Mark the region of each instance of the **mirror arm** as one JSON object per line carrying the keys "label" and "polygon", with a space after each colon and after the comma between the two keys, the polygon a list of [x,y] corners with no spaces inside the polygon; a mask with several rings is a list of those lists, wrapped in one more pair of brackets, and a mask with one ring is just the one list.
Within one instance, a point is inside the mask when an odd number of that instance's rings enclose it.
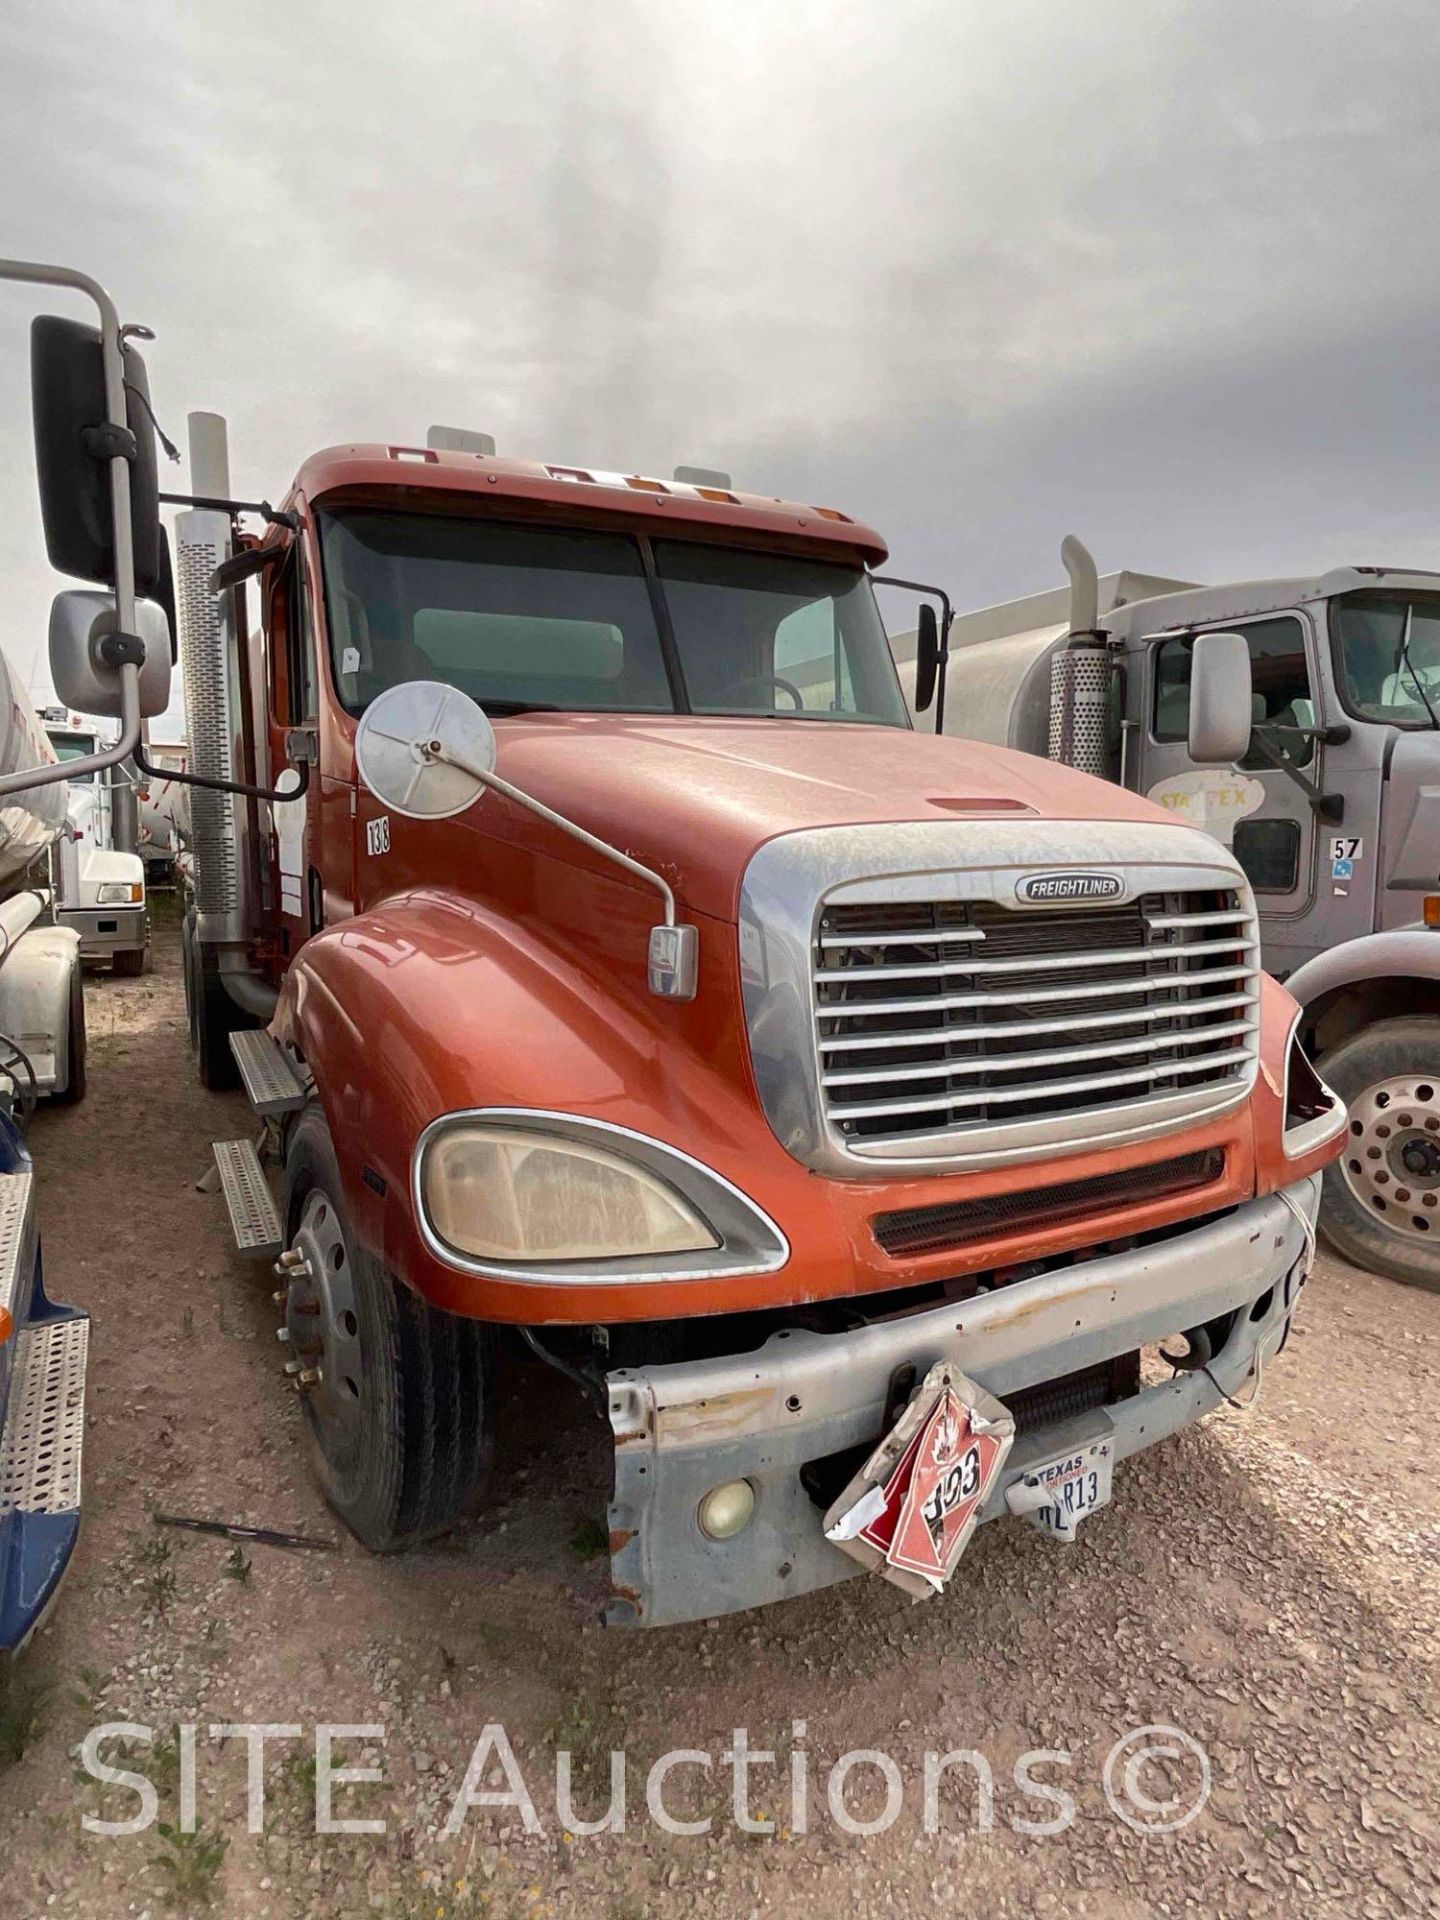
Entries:
{"label": "mirror arm", "polygon": [[602,856],[627,870],[658,891],[664,900],[665,926],[673,929],[678,925],[674,891],[663,876],[624,853],[492,772],[488,772],[433,742],[424,749],[426,757],[453,766],[541,818]]}
{"label": "mirror arm", "polygon": [[[290,790],[270,789],[249,783],[228,781],[162,767],[151,763],[137,736],[137,741],[133,748],[133,757],[140,772],[148,778],[173,782],[206,790],[238,795],[272,803],[284,802],[304,796],[309,784],[310,766],[308,759],[298,758],[293,766],[287,769],[298,774],[298,783]],[[72,761],[63,764],[74,770],[91,763]]]}
{"label": "mirror arm", "polygon": [[936,599],[941,605],[941,616],[935,694],[934,698],[935,718],[934,732],[938,735],[943,731],[943,724],[949,637],[954,618],[954,610],[949,596],[943,588],[898,577],[871,574],[872,583],[898,588]]}
{"label": "mirror arm", "polygon": [[[1265,737],[1261,727],[1256,726],[1252,734],[1252,746],[1270,766],[1284,773],[1300,788],[1320,817],[1337,824],[1343,816],[1343,802],[1339,795],[1329,795],[1297,768]],[[1305,729],[1293,729],[1295,733],[1314,738],[1320,737]],[[1341,802],[1341,813],[1335,811],[1337,801]]]}
{"label": "mirror arm", "polygon": [[301,524],[298,514],[287,510],[273,508],[269,501],[249,502],[217,497],[193,495],[162,491],[158,496],[161,504],[182,506],[227,513],[233,517],[243,513],[257,514],[270,524],[283,526],[293,532],[299,532]]}
{"label": "mirror arm", "polygon": [[[117,309],[107,291],[93,278],[77,270],[52,265],[0,259],[0,281],[71,288],[88,296],[98,308],[108,426],[130,439],[124,372],[123,337]],[[131,659],[119,665],[122,725],[120,737],[112,747],[99,754],[49,768],[13,773],[0,777],[0,794],[55,782],[79,773],[104,770],[131,756],[141,738],[140,667]],[[117,636],[134,635],[137,619],[131,516],[130,464],[123,444],[117,441],[109,458]]]}

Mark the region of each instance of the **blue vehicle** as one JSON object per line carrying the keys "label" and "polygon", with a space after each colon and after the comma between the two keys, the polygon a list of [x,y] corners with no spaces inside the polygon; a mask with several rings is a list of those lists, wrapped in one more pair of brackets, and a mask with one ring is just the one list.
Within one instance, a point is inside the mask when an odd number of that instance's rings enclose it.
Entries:
{"label": "blue vehicle", "polygon": [[89,1316],[51,1301],[44,1291],[32,1162],[13,1118],[0,1110],[0,1659],[15,1654],[42,1622],[62,1580],[79,1531],[84,1407]]}

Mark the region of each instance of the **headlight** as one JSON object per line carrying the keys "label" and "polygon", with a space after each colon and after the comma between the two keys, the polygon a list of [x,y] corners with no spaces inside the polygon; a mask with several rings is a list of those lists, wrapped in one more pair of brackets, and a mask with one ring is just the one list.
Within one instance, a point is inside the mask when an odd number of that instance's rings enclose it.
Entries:
{"label": "headlight", "polygon": [[593,1145],[511,1129],[456,1128],[441,1133],[424,1160],[424,1201],[431,1224],[442,1242],[478,1259],[499,1262],[610,1259],[703,1251],[721,1245],[715,1233],[673,1189],[640,1167]]}
{"label": "headlight", "polygon": [[697,1280],[775,1271],[789,1260],[789,1244],[772,1219],[732,1182],[674,1146],[611,1122],[546,1108],[475,1108],[440,1116],[419,1136],[412,1161],[411,1191],[421,1233],[432,1253],[452,1266],[489,1276],[551,1286]]}
{"label": "headlight", "polygon": [[97,905],[140,904],[144,899],[143,883],[100,883],[97,890]]}

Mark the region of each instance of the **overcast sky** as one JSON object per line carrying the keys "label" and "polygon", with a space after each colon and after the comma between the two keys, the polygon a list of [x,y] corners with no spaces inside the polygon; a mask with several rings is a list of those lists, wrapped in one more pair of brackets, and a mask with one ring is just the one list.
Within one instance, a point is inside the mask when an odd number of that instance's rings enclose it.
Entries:
{"label": "overcast sky", "polygon": [[[1440,8],[1419,0],[789,0],[411,0],[409,5],[8,0],[0,15],[0,250],[85,267],[159,337],[147,351],[156,412],[182,447],[188,408],[229,415],[235,490],[278,498],[306,453],[344,439],[418,442],[434,420],[492,431],[504,452],[664,475],[679,461],[729,468],[739,485],[846,508],[888,535],[896,568],[943,582],[964,610],[1058,582],[1060,534],[1080,531],[1101,563],[1206,580],[1386,560],[1440,567],[1437,408]],[[40,659],[51,592],[35,498],[26,357],[34,290],[0,287],[0,636],[24,672]]]}

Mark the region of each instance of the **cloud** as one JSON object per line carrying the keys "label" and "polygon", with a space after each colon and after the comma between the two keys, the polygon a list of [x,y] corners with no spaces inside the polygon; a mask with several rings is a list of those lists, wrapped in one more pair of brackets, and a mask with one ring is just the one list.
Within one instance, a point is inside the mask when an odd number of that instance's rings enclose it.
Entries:
{"label": "cloud", "polygon": [[[1050,582],[1060,533],[1073,523],[1111,563],[1216,577],[1375,556],[1440,560],[1431,496],[1440,251],[1425,216],[1440,156],[1429,92],[1440,22],[1428,0],[1376,0],[1375,5],[1107,0],[859,4],[617,0],[438,0],[405,10],[358,4],[211,6],[11,3],[0,31],[0,167],[11,186],[7,245],[86,266],[160,336],[149,355],[155,401],[176,438],[187,407],[217,407],[231,418],[236,490],[277,497],[307,451],[342,439],[417,439],[433,419],[493,430],[505,450],[665,473],[678,459],[730,466],[741,482],[847,508],[879,523],[906,566],[942,577],[964,607]],[[0,288],[0,555],[10,647],[23,669],[36,657],[49,593],[33,490],[24,353],[29,296]]]}

